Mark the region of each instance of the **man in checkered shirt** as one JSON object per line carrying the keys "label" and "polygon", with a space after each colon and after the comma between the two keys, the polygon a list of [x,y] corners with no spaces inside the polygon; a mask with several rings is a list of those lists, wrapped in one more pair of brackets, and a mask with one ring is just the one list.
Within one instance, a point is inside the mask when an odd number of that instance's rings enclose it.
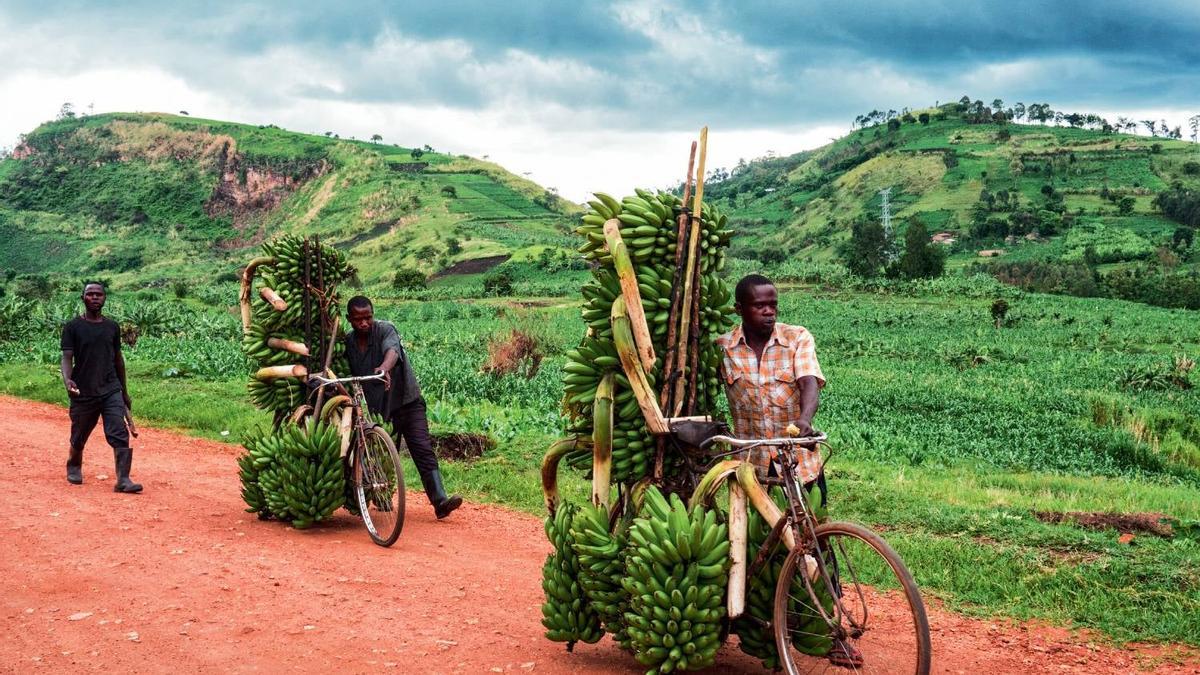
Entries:
{"label": "man in checkered shirt", "polygon": [[[804,436],[813,434],[811,421],[817,410],[820,389],[825,385],[825,379],[816,356],[813,336],[803,327],[776,322],[778,293],[771,281],[762,275],[749,275],[738,283],[735,290],[735,309],[742,318],[742,324],[716,340],[723,351],[722,373],[735,433],[742,438],[778,438],[786,436],[788,424],[795,424]],[[825,505],[825,486],[820,464],[820,453],[815,450],[799,449],[798,476],[809,490],[814,484],[821,488],[821,504]],[[757,466],[760,478],[771,473],[766,449],[751,450],[748,459]]]}

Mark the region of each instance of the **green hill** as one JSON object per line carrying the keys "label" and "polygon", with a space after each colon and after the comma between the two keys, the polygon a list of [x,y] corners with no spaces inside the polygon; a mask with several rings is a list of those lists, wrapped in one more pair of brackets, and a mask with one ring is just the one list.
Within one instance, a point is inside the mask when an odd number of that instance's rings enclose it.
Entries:
{"label": "green hill", "polygon": [[16,273],[96,274],[121,283],[152,284],[175,280],[203,280],[232,271],[246,256],[244,249],[282,230],[314,235],[355,254],[365,283],[387,280],[398,267],[413,267],[430,274],[471,259],[539,254],[546,246],[568,247],[572,204],[492,163],[420,149],[290,132],[271,126],[262,127],[163,114],[107,114],[47,123],[28,134],[9,159],[0,160],[0,267]]}
{"label": "green hill", "polygon": [[1162,215],[1153,203],[1155,195],[1177,183],[1189,189],[1200,188],[1200,153],[1196,145],[1182,141],[1064,127],[1008,123],[969,123],[951,104],[855,131],[821,148],[781,158],[764,158],[741,164],[722,180],[706,184],[706,196],[725,205],[739,231],[737,256],[760,258],[763,251],[779,251],[801,259],[830,260],[856,220],[881,218],[881,189],[891,187],[890,202],[898,233],[914,218],[920,218],[931,232],[952,232],[957,240],[951,247],[951,267],[977,260],[979,250],[1001,249],[1000,259],[1072,262],[1091,255],[1097,263],[1117,264],[1152,257],[1159,246],[1169,245],[1179,224]]}

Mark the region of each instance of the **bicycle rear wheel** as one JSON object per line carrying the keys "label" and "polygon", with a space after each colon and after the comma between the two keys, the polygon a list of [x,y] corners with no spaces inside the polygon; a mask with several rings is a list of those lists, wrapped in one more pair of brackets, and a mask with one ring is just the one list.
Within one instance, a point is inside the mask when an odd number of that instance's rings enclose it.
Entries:
{"label": "bicycle rear wheel", "polygon": [[405,512],[405,487],[400,460],[393,441],[382,427],[372,426],[366,432],[359,447],[359,455],[354,463],[353,481],[361,516],[373,541],[380,546],[392,546],[402,530]]}
{"label": "bicycle rear wheel", "polygon": [[[817,541],[831,585],[841,603],[834,603],[823,575],[818,571],[810,581],[805,551],[794,549],[785,560],[776,588],[773,624],[782,664],[789,675],[848,670],[853,672],[923,674],[930,672],[931,649],[928,623],[924,606],[911,574],[895,551],[875,533],[860,525],[846,522],[827,522],[815,528]],[[815,604],[820,601],[834,621],[832,627],[821,618]],[[830,654],[830,650],[844,652],[840,657]]]}

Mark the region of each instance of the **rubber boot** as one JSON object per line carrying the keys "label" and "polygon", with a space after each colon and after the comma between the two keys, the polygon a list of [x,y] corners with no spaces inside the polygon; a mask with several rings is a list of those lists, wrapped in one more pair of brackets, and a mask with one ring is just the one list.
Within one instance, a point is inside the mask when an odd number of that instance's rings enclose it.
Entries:
{"label": "rubber boot", "polygon": [[420,476],[426,493],[435,510],[435,514],[438,520],[445,518],[462,504],[462,498],[458,495],[447,495],[444,488],[439,470],[434,470],[428,474]]}
{"label": "rubber boot", "polygon": [[67,479],[69,483],[78,485],[83,483],[82,466],[82,456],[83,448],[78,448],[70,447],[69,457],[66,464],[67,470]]}
{"label": "rubber boot", "polygon": [[142,491],[143,487],[141,484],[134,483],[130,480],[129,476],[132,460],[132,448],[118,448],[114,450],[117,480],[114,486],[114,492],[126,493],[137,493]]}

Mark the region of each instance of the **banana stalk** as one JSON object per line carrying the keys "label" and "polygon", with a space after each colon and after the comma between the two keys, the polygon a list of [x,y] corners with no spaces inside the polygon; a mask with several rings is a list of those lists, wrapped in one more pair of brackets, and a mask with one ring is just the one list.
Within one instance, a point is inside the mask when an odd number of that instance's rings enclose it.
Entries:
{"label": "banana stalk", "polygon": [[[750,502],[765,520],[768,528],[773,528],[778,521],[784,516],[781,510],[758,480],[755,471],[754,465],[749,462],[743,462],[736,470],[737,482],[745,492]],[[794,549],[796,543],[794,533],[791,528],[784,528],[782,535],[783,540],[788,550]]]}
{"label": "banana stalk", "polygon": [[338,395],[325,402],[320,413],[319,419],[324,420],[328,418],[337,408],[339,406],[349,404],[351,401],[350,397],[343,395]]}
{"label": "banana stalk", "polygon": [[565,438],[552,444],[542,460],[541,469],[541,478],[545,504],[549,514],[553,518],[559,502],[559,497],[557,485],[557,477],[558,465],[563,456],[577,447],[579,442],[578,438]]}
{"label": "banana stalk", "polygon": [[262,381],[291,377],[302,378],[307,376],[307,367],[298,364],[296,365],[287,365],[269,366],[261,368],[254,374],[255,379]]}
{"label": "banana stalk", "polygon": [[645,370],[653,370],[656,359],[638,285],[638,279],[630,257],[619,230],[620,221],[614,218],[605,221],[604,232],[609,251],[613,258],[615,270],[620,283],[639,357]]}
{"label": "banana stalk", "polygon": [[741,460],[733,459],[726,459],[713,466],[703,477],[694,490],[688,502],[690,508],[699,505],[708,507],[711,500],[726,478],[734,474],[739,466],[745,462]]}
{"label": "banana stalk", "polygon": [[353,407],[349,405],[345,405],[342,409],[338,427],[338,432],[340,436],[340,456],[346,458],[351,439],[353,411]]}
{"label": "banana stalk", "polygon": [[302,356],[310,356],[309,348],[303,343],[275,337],[269,337],[266,344],[273,349],[278,349]]}
{"label": "banana stalk", "polygon": [[612,462],[613,406],[614,373],[610,369],[602,377],[596,390],[593,406],[593,465],[592,498],[593,504],[600,506],[607,510],[609,506]]}
{"label": "banana stalk", "polygon": [[745,603],[747,564],[747,533],[748,527],[747,494],[736,481],[731,481],[729,495],[729,527],[730,549],[732,562],[729,574],[727,601],[727,612],[730,619],[737,619],[745,610]]}
{"label": "banana stalk", "polygon": [[282,312],[286,310],[288,305],[277,292],[270,288],[265,286],[260,288],[259,295],[277,311]]}
{"label": "banana stalk", "polygon": [[668,427],[638,356],[630,325],[630,320],[624,298],[619,296],[613,303],[611,313],[611,320],[614,342],[623,368],[645,419],[648,430],[655,435],[663,435],[668,433]]}
{"label": "banana stalk", "polygon": [[251,308],[251,293],[253,282],[257,267],[261,265],[273,265],[277,260],[273,257],[258,257],[251,260],[243,271],[241,279],[241,285],[239,299],[243,329],[244,333],[249,331],[252,313]]}
{"label": "banana stalk", "polygon": [[306,404],[297,407],[290,417],[290,423],[294,425],[299,425],[304,418],[306,416],[312,413],[312,407]]}

